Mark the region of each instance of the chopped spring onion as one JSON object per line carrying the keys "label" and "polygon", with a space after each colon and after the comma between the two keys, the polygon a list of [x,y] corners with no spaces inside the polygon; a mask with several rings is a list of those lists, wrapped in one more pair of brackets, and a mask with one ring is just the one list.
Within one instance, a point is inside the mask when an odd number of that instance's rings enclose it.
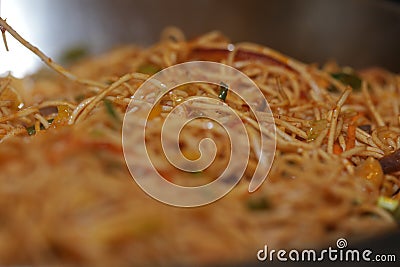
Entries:
{"label": "chopped spring onion", "polygon": [[389,211],[397,222],[400,223],[400,205],[399,200],[384,196],[380,196],[378,199],[378,206]]}
{"label": "chopped spring onion", "polygon": [[75,46],[77,47],[72,47],[67,50],[63,53],[61,57],[61,61],[66,64],[70,64],[75,62],[87,56],[88,54],[88,49],[82,46]]}
{"label": "chopped spring onion", "polygon": [[114,119],[117,121],[121,120],[120,119],[113,105],[113,104],[110,100],[106,99],[103,100],[106,108],[107,113]]}
{"label": "chopped spring onion", "polygon": [[36,133],[35,127],[33,126],[29,126],[31,127],[27,127],[27,130],[26,128],[28,135],[35,135]]}
{"label": "chopped spring onion", "polygon": [[353,91],[359,91],[361,90],[361,86],[362,80],[356,75],[343,72],[339,72],[337,73],[332,73],[331,76],[336,79],[343,83],[343,84],[351,86],[353,89]]}
{"label": "chopped spring onion", "polygon": [[[36,133],[35,126],[31,126],[26,128],[28,135],[35,135]],[[40,123],[40,128],[41,130],[45,130],[44,126],[41,124]],[[49,119],[51,120],[47,120],[50,125],[54,120],[55,119],[53,119]]]}
{"label": "chopped spring onion", "polygon": [[327,127],[328,123],[329,122],[325,119],[320,119],[322,120],[316,120],[311,122],[311,125],[307,132],[307,140],[310,141],[311,141],[317,138],[320,133]]}
{"label": "chopped spring onion", "polygon": [[266,210],[270,208],[271,208],[271,206],[268,200],[265,196],[260,196],[262,197],[252,197],[247,200],[246,204],[248,209],[255,211]]}
{"label": "chopped spring onion", "polygon": [[399,201],[395,199],[393,199],[389,197],[384,196],[380,196],[378,199],[378,206],[387,210],[393,212],[399,207]]}
{"label": "chopped spring onion", "polygon": [[223,82],[221,82],[220,85],[220,92],[218,96],[219,98],[220,99],[225,102],[227,95],[228,94],[229,86]]}

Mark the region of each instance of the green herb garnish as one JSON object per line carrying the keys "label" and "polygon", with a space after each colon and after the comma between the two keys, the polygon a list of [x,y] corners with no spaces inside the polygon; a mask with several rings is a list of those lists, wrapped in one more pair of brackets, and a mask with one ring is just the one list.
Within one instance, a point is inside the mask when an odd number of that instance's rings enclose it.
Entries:
{"label": "green herb garnish", "polygon": [[399,200],[384,196],[380,196],[378,199],[378,201],[377,205],[382,208],[390,212],[394,218],[399,224],[400,222],[400,205]]}
{"label": "green herb garnish", "polygon": [[387,210],[391,212],[394,212],[399,206],[399,202],[398,200],[383,196],[380,196],[378,199],[378,206]]}
{"label": "green herb garnish", "polygon": [[348,85],[352,87],[354,91],[360,91],[361,89],[362,80],[355,74],[351,74],[343,72],[339,72],[337,73],[331,73],[331,76],[336,79],[343,83],[343,84]]}
{"label": "green herb garnish", "polygon": [[35,127],[33,126],[28,127],[26,128],[28,135],[35,135],[36,133]]}
{"label": "green herb garnish", "polygon": [[327,128],[328,122],[326,119],[320,119],[322,120],[318,120],[312,121],[310,127],[307,131],[307,141],[311,141],[316,139],[323,130]]}
{"label": "green herb garnish", "polygon": [[218,96],[219,98],[220,99],[225,102],[227,95],[228,94],[229,86],[223,82],[221,82],[220,85],[220,92]]}
{"label": "green herb garnish", "polygon": [[110,100],[106,99],[103,100],[106,108],[107,113],[114,119],[117,121],[120,121],[120,119],[115,109],[113,104]]}
{"label": "green herb garnish", "polygon": [[271,206],[268,200],[265,196],[260,196],[262,197],[252,197],[248,199],[246,204],[248,209],[255,211],[266,210],[270,208],[271,208]]}
{"label": "green herb garnish", "polygon": [[87,56],[88,54],[88,49],[82,46],[77,46],[75,47],[69,48],[69,49],[65,51],[61,57],[61,61],[66,64],[70,64],[75,62]]}
{"label": "green herb garnish", "polygon": [[[26,128],[28,135],[35,135],[36,133],[35,127],[34,125]],[[55,119],[51,119],[47,120],[50,125],[54,120]],[[45,130],[44,126],[41,124],[40,123],[40,128],[41,130]]]}

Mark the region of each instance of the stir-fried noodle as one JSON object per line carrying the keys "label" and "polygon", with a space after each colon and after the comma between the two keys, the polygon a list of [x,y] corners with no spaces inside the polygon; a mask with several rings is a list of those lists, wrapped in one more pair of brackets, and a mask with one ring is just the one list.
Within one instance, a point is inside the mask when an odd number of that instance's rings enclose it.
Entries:
{"label": "stir-fried noodle", "polygon": [[[321,246],[339,237],[360,238],[394,228],[399,215],[397,208],[400,197],[399,167],[394,164],[400,148],[400,76],[379,68],[371,68],[358,71],[329,62],[322,67],[303,63],[264,46],[250,43],[233,44],[219,32],[211,32],[192,40],[186,40],[182,32],[174,28],[165,29],[159,43],[145,49],[134,46],[124,46],[105,54],[82,60],[67,70],[57,64],[23,38],[1,19],[2,30],[10,34],[38,56],[50,67],[62,75],[42,72],[20,80],[9,75],[0,78],[0,164],[1,168],[0,207],[0,258],[2,264],[55,263],[95,265],[200,263],[254,259],[256,251],[266,243],[273,248]],[[269,103],[276,126],[277,151],[272,169],[267,180],[256,193],[247,193],[248,180],[244,179],[228,196],[211,205],[194,209],[182,209],[166,206],[148,197],[131,180],[122,155],[121,126],[124,113],[136,89],[154,73],[171,65],[194,60],[204,60],[220,62],[234,67],[248,75],[262,91]],[[205,128],[202,120],[196,120],[182,131],[181,146],[184,155],[193,159],[199,156],[195,146],[201,138],[209,137],[216,141],[220,160],[202,173],[182,175],[165,163],[159,141],[161,123],[174,106],[193,96],[219,97],[220,87],[206,84],[193,84],[178,87],[165,96],[151,114],[146,139],[161,174],[173,182],[192,185],[204,183],[218,175],[227,160],[224,156],[229,148],[223,131],[217,126]],[[252,150],[245,178],[250,178],[258,161],[259,134],[266,130],[259,126],[246,105],[234,95],[227,93],[225,102],[239,114],[248,131]],[[271,115],[259,114],[263,119],[271,121]],[[205,106],[203,110],[219,108]]]}

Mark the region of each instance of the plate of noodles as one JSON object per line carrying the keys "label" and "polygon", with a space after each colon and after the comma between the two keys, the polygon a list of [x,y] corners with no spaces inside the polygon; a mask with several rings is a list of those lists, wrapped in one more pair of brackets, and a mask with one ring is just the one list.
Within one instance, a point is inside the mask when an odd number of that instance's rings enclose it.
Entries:
{"label": "plate of noodles", "polygon": [[[0,20],[0,28],[6,48],[11,51],[10,40],[16,41],[41,60],[48,68],[20,78],[8,73],[0,75],[0,265],[120,266],[193,266],[257,264],[257,256],[263,248],[291,250],[357,247],[397,256],[400,218],[400,80],[398,58],[392,58],[397,64],[381,61],[383,67],[375,65],[373,58],[366,67],[361,60],[355,63],[357,68],[344,66],[328,58],[319,64],[305,62],[279,50],[250,40],[235,41],[219,30],[187,33],[178,27],[166,27],[159,32],[160,38],[149,46],[131,44],[121,45],[105,52],[76,59],[66,67],[49,57],[44,49],[34,44],[13,26],[13,17]],[[179,146],[185,158],[195,160],[201,156],[197,146],[202,138],[212,138],[217,146],[216,161],[203,171],[182,174],[166,161],[160,141],[161,126],[171,111],[181,103],[195,97],[207,97],[217,100],[237,112],[248,134],[250,149],[248,164],[239,183],[224,197],[210,204],[193,208],[182,208],[164,204],[147,195],[133,180],[125,161],[122,140],[123,119],[133,96],[145,81],[161,71],[178,64],[195,61],[204,61],[221,63],[241,71],[259,88],[269,105],[271,113],[262,115],[274,122],[276,149],[272,166],[264,183],[254,192],[248,192],[250,180],[262,158],[258,152],[261,135],[268,135],[268,130],[258,125],[250,108],[222,85],[188,84],[177,87],[162,97],[148,117],[140,118],[147,122],[146,143],[161,175],[169,182],[187,186],[198,186],[214,180],[229,161],[229,149],[223,131],[210,122],[200,118],[182,130]],[[218,111],[219,104],[210,104],[203,111]],[[0,55],[7,52],[2,48]]]}

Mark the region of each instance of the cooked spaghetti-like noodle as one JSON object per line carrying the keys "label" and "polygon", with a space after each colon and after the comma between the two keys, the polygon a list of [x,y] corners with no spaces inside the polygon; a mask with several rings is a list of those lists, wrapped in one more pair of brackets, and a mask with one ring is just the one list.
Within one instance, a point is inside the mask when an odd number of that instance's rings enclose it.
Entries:
{"label": "cooked spaghetti-like noodle", "polygon": [[[319,247],[340,237],[363,238],[396,227],[395,219],[376,203],[380,196],[400,200],[398,173],[383,173],[378,160],[400,149],[399,99],[400,91],[400,77],[385,70],[372,68],[356,72],[340,68],[334,63],[328,63],[322,68],[300,62],[264,46],[248,43],[231,44],[227,38],[216,31],[188,41],[179,29],[170,28],[163,32],[161,41],[147,49],[131,46],[121,47],[103,55],[82,60],[68,70],[62,68],[18,35],[4,20],[0,20],[1,26],[63,76],[37,74],[19,80],[10,75],[0,78],[0,164],[1,168],[0,207],[0,264],[139,265],[205,264],[212,262],[244,261],[255,257],[257,250],[267,244],[275,249],[287,247]],[[271,106],[272,114],[259,114],[263,121],[258,124],[246,105],[233,94],[227,94],[226,103],[238,113],[246,126],[252,149],[245,177],[250,179],[259,159],[259,133],[270,135],[265,124],[275,118],[277,149],[272,169],[267,180],[256,193],[247,193],[248,180],[244,178],[236,188],[223,199],[205,207],[190,209],[169,207],[150,198],[132,182],[123,158],[121,140],[121,126],[123,115],[136,89],[155,72],[175,64],[193,60],[208,60],[228,64],[245,73],[259,86]],[[196,120],[183,130],[180,142],[183,154],[191,160],[199,156],[194,144],[206,136],[216,141],[219,161],[201,173],[183,174],[166,164],[160,143],[161,123],[174,106],[193,96],[218,97],[218,87],[206,84],[194,84],[177,87],[165,96],[151,114],[146,139],[156,166],[161,174],[177,184],[194,185],[202,184],[217,176],[226,164],[229,147],[224,131],[219,126],[205,127],[205,120]],[[361,85],[348,85],[332,73],[359,76]],[[199,103],[205,114],[220,107]]]}

